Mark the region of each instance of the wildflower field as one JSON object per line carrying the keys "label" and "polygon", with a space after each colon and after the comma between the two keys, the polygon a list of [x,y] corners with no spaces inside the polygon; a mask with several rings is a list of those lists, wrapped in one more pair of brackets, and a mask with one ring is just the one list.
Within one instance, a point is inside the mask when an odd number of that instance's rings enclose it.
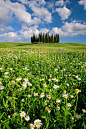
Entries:
{"label": "wildflower field", "polygon": [[86,129],[86,54],[85,50],[81,51],[82,52],[76,51],[71,51],[71,52],[54,48],[48,49],[47,46],[44,50],[43,48],[39,49],[33,49],[36,47],[26,48],[25,50],[22,44],[20,47],[11,49],[7,49],[3,47],[1,48],[0,46],[0,129],[38,129],[36,128],[43,129]]}

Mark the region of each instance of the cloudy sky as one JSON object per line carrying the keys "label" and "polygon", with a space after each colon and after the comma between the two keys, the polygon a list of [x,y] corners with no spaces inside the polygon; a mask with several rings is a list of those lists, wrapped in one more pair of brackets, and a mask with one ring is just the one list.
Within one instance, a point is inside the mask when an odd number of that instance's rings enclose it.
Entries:
{"label": "cloudy sky", "polygon": [[11,42],[31,42],[31,37],[33,34],[34,33],[38,35],[39,33],[48,32],[51,34],[55,34],[55,33],[59,34],[60,38],[60,42],[64,42],[62,43],[68,42],[81,43],[86,44],[86,0],[0,0],[0,42],[6,42],[4,41]]}

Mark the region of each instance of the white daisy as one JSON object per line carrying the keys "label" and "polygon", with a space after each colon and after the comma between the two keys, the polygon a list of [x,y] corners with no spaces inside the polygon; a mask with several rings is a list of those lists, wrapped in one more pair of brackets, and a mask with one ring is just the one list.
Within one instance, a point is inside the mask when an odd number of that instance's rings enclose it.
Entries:
{"label": "white daisy", "polygon": [[56,89],[60,87],[54,84],[53,88]]}
{"label": "white daisy", "polygon": [[28,117],[27,115],[25,118],[26,121],[29,121],[30,119],[29,115]]}
{"label": "white daisy", "polygon": [[10,73],[8,72],[3,73],[6,75]]}
{"label": "white daisy", "polygon": [[24,78],[24,81],[27,82],[28,80],[28,78]]}
{"label": "white daisy", "polygon": [[67,107],[71,107],[71,104],[69,103],[67,103]]}
{"label": "white daisy", "polygon": [[46,94],[47,98],[51,99],[51,95],[47,95]]}
{"label": "white daisy", "polygon": [[38,96],[38,93],[34,93],[34,96]]}
{"label": "white daisy", "polygon": [[60,103],[61,101],[62,100],[56,99],[56,103]]}
{"label": "white daisy", "polygon": [[22,80],[22,78],[17,78],[16,81],[18,81]]}
{"label": "white daisy", "polygon": [[21,117],[25,117],[26,115],[27,114],[23,111],[21,111],[20,116]]}
{"label": "white daisy", "polygon": [[4,86],[0,86],[0,90],[4,89]]}
{"label": "white daisy", "polygon": [[27,82],[28,86],[32,86],[33,85],[29,82]]}
{"label": "white daisy", "polygon": [[67,98],[68,98],[68,94],[63,94],[62,97]]}
{"label": "white daisy", "polygon": [[86,110],[84,109],[82,109],[83,113],[86,113]]}
{"label": "white daisy", "polygon": [[40,127],[42,123],[41,124],[41,120],[37,119],[34,121],[34,125],[38,128]]}
{"label": "white daisy", "polygon": [[40,95],[41,99],[42,98],[45,96],[43,91]]}
{"label": "white daisy", "polygon": [[32,124],[29,125],[30,129],[34,129],[35,126]]}
{"label": "white daisy", "polygon": [[49,114],[51,111],[50,109],[47,110]]}
{"label": "white daisy", "polygon": [[45,84],[43,84],[43,87],[47,87],[47,85]]}

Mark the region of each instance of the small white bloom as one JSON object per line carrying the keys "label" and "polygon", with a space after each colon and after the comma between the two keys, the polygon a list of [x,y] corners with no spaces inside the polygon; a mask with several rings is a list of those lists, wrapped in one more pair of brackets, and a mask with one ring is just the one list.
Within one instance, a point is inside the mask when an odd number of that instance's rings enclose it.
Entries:
{"label": "small white bloom", "polygon": [[25,117],[26,115],[27,114],[23,111],[21,111],[20,116],[21,117]]}
{"label": "small white bloom", "polygon": [[51,99],[51,95],[46,95],[48,99]]}
{"label": "small white bloom", "polygon": [[34,96],[38,96],[38,93],[34,93]]}
{"label": "small white bloom", "polygon": [[3,90],[4,88],[4,86],[0,86],[0,90]]}
{"label": "small white bloom", "polygon": [[61,101],[62,100],[56,99],[56,103],[60,103]]}
{"label": "small white bloom", "polygon": [[45,96],[43,91],[40,95],[41,99],[42,98]]}
{"label": "small white bloom", "polygon": [[27,115],[25,118],[26,121],[29,121],[30,119],[29,115],[28,117]]}
{"label": "small white bloom", "polygon": [[34,129],[35,126],[32,124],[29,125],[30,129]]}
{"label": "small white bloom", "polygon": [[41,120],[37,119],[34,121],[34,125],[38,128],[40,127],[42,123],[41,124]]}
{"label": "small white bloom", "polygon": [[56,89],[60,87],[54,84],[53,88]]}

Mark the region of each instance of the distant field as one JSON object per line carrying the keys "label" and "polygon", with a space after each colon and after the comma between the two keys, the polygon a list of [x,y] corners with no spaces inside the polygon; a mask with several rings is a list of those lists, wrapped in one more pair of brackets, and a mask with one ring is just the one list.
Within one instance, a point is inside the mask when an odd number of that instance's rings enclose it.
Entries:
{"label": "distant field", "polygon": [[76,52],[74,51],[85,52],[86,50],[86,45],[85,44],[73,43],[49,43],[39,44],[25,43],[18,43],[4,42],[0,42],[0,48],[3,48],[1,49],[0,50],[1,51],[3,51],[3,49],[8,50],[8,49],[13,50],[15,51],[24,49],[25,50],[29,50],[29,49],[37,51],[43,51],[41,52],[45,51],[43,52],[49,51],[53,52],[56,51],[60,51],[73,52],[71,51]]}

